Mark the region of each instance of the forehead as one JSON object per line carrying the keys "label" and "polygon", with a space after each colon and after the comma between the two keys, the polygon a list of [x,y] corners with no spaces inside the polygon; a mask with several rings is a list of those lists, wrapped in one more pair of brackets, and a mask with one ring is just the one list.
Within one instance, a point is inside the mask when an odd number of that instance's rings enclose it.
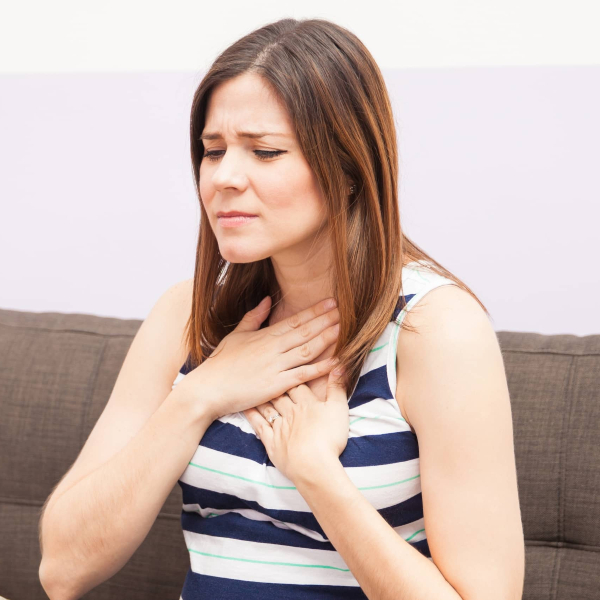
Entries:
{"label": "forehead", "polygon": [[234,135],[236,131],[247,131],[276,132],[293,138],[293,125],[285,106],[264,80],[259,75],[246,73],[220,84],[213,89],[209,97],[207,105],[204,132],[215,132],[227,135]]}

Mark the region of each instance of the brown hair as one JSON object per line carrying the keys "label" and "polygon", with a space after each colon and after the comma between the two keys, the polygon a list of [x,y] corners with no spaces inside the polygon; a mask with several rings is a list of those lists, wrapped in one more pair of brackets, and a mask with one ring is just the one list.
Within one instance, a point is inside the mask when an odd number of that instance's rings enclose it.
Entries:
{"label": "brown hair", "polygon": [[[205,150],[200,136],[204,128],[208,95],[218,84],[248,72],[260,75],[284,103],[294,125],[299,145],[323,192],[328,216],[328,231],[334,252],[332,285],[340,314],[340,329],[335,353],[346,370],[347,391],[354,390],[364,361],[377,338],[382,334],[397,306],[402,307],[402,266],[414,260],[429,260],[434,271],[451,279],[475,298],[489,316],[488,311],[470,288],[430,257],[402,233],[398,201],[398,157],[394,117],[383,77],[370,52],[352,32],[327,20],[284,18],[255,30],[238,40],[219,55],[198,86],[192,102],[190,130],[193,171],[201,210],[201,218],[196,257],[191,315],[186,327],[189,366],[199,365],[240,321],[246,312],[253,308],[267,295],[271,295],[274,306],[281,296],[270,258],[250,263],[228,263],[221,255],[200,196],[198,171]],[[348,196],[348,179],[355,183],[356,193]]]}

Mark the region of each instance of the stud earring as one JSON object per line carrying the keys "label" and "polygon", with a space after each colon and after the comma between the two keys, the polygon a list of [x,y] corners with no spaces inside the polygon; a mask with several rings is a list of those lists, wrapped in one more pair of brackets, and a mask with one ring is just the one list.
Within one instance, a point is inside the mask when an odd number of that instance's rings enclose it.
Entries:
{"label": "stud earring", "polygon": [[354,194],[356,190],[356,186],[353,184],[350,188],[350,195]]}

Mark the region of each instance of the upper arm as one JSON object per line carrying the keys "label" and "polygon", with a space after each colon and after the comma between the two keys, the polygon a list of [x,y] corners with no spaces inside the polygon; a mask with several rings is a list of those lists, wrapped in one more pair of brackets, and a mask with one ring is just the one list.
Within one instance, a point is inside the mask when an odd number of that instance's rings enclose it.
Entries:
{"label": "upper arm", "polygon": [[191,310],[191,295],[193,278],[171,286],[158,300],[138,330],[129,348],[107,403],[75,462],[56,487],[45,503],[49,506],[61,495],[120,451],[139,431],[147,420],[171,392],[171,385],[187,355],[183,335],[186,322]]}
{"label": "upper arm", "polygon": [[410,323],[419,333],[402,330],[398,337],[398,367],[397,392],[418,438],[425,529],[432,559],[445,578],[465,600],[479,598],[520,599],[523,589],[525,549],[518,495],[511,408],[503,360],[497,337],[486,314],[474,298],[457,286],[449,285],[437,288],[428,293],[412,313]]}

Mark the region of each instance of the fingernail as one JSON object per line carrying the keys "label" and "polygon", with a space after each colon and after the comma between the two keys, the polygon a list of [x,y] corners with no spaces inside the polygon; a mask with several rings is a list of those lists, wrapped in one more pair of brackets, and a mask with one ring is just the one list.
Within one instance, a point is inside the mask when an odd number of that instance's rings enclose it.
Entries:
{"label": "fingernail", "polygon": [[325,305],[326,309],[330,309],[336,307],[337,305],[337,303],[335,299],[333,298],[329,298],[325,303]]}

